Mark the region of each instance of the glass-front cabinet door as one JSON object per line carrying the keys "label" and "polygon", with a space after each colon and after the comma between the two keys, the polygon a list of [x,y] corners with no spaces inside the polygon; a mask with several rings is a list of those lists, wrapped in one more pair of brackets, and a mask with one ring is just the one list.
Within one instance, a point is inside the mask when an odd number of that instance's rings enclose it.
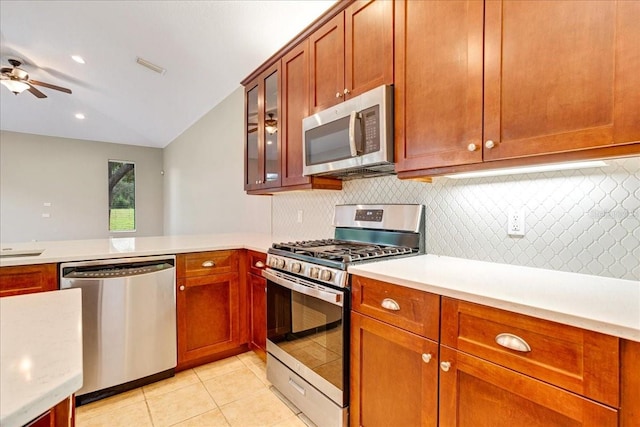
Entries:
{"label": "glass-front cabinet door", "polygon": [[245,190],[249,191],[277,187],[281,186],[280,138],[278,130],[280,117],[279,110],[280,99],[279,94],[279,63],[263,73],[251,83],[245,86],[245,112],[246,116],[245,133]]}

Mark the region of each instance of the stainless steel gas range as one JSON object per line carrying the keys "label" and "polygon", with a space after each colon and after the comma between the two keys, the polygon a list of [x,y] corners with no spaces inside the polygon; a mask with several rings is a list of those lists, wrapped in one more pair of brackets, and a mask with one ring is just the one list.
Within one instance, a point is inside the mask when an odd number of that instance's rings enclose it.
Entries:
{"label": "stainless steel gas range", "polygon": [[319,427],[348,425],[349,387],[349,356],[350,280],[346,269],[350,265],[424,253],[424,207],[420,205],[395,205],[339,205],[335,207],[334,222],[335,234],[333,239],[292,242],[275,244],[268,250],[267,267],[262,274],[267,280],[267,378],[282,394],[303,412],[307,418]]}

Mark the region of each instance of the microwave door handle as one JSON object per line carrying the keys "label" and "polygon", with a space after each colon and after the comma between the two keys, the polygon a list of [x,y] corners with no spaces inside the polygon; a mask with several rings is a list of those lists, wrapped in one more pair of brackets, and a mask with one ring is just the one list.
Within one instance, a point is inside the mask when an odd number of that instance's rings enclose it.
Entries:
{"label": "microwave door handle", "polygon": [[349,128],[349,140],[351,156],[355,157],[360,154],[360,151],[356,145],[356,121],[359,115],[357,111],[353,111],[350,113]]}

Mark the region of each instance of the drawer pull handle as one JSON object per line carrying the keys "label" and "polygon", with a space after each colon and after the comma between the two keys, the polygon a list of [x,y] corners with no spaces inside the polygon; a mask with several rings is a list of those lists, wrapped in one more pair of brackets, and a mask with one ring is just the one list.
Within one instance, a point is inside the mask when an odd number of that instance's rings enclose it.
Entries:
{"label": "drawer pull handle", "polygon": [[496,336],[495,340],[497,344],[506,348],[517,351],[522,352],[530,352],[531,348],[527,342],[522,338],[512,334],[507,333],[503,333]]}
{"label": "drawer pull handle", "polygon": [[306,392],[305,388],[298,384],[291,378],[290,377],[288,383],[298,392],[302,395],[304,396],[306,393]]}
{"label": "drawer pull handle", "polygon": [[400,307],[398,303],[394,300],[389,298],[385,298],[381,303],[382,307],[388,310],[395,311],[399,311]]}
{"label": "drawer pull handle", "polygon": [[447,372],[449,371],[451,367],[451,363],[447,361],[444,361],[440,363],[440,368],[441,366],[442,371]]}
{"label": "drawer pull handle", "polygon": [[209,261],[205,261],[202,263],[202,267],[206,268],[210,268],[215,266],[215,262],[211,260],[207,260]]}
{"label": "drawer pull handle", "polygon": [[258,261],[253,265],[257,268],[263,268],[265,267],[265,263],[261,261]]}
{"label": "drawer pull handle", "polygon": [[431,361],[432,357],[433,356],[429,353],[423,353],[422,355],[422,359],[425,363],[429,363]]}

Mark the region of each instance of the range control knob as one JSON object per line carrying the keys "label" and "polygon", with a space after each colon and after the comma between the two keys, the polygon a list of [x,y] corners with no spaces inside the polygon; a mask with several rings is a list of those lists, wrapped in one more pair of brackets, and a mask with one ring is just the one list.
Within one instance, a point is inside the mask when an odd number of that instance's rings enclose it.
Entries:
{"label": "range control knob", "polygon": [[277,264],[276,268],[284,269],[286,265],[286,263],[284,259],[277,259]]}
{"label": "range control knob", "polygon": [[312,267],[310,270],[310,277],[312,278],[316,278],[316,280],[319,276],[319,268],[315,267]]}
{"label": "range control knob", "polygon": [[300,273],[302,267],[301,264],[296,262],[291,264],[291,271],[294,273]]}
{"label": "range control knob", "polygon": [[324,270],[324,269],[320,271],[320,279],[324,281],[331,281],[333,277],[333,273],[329,270]]}

